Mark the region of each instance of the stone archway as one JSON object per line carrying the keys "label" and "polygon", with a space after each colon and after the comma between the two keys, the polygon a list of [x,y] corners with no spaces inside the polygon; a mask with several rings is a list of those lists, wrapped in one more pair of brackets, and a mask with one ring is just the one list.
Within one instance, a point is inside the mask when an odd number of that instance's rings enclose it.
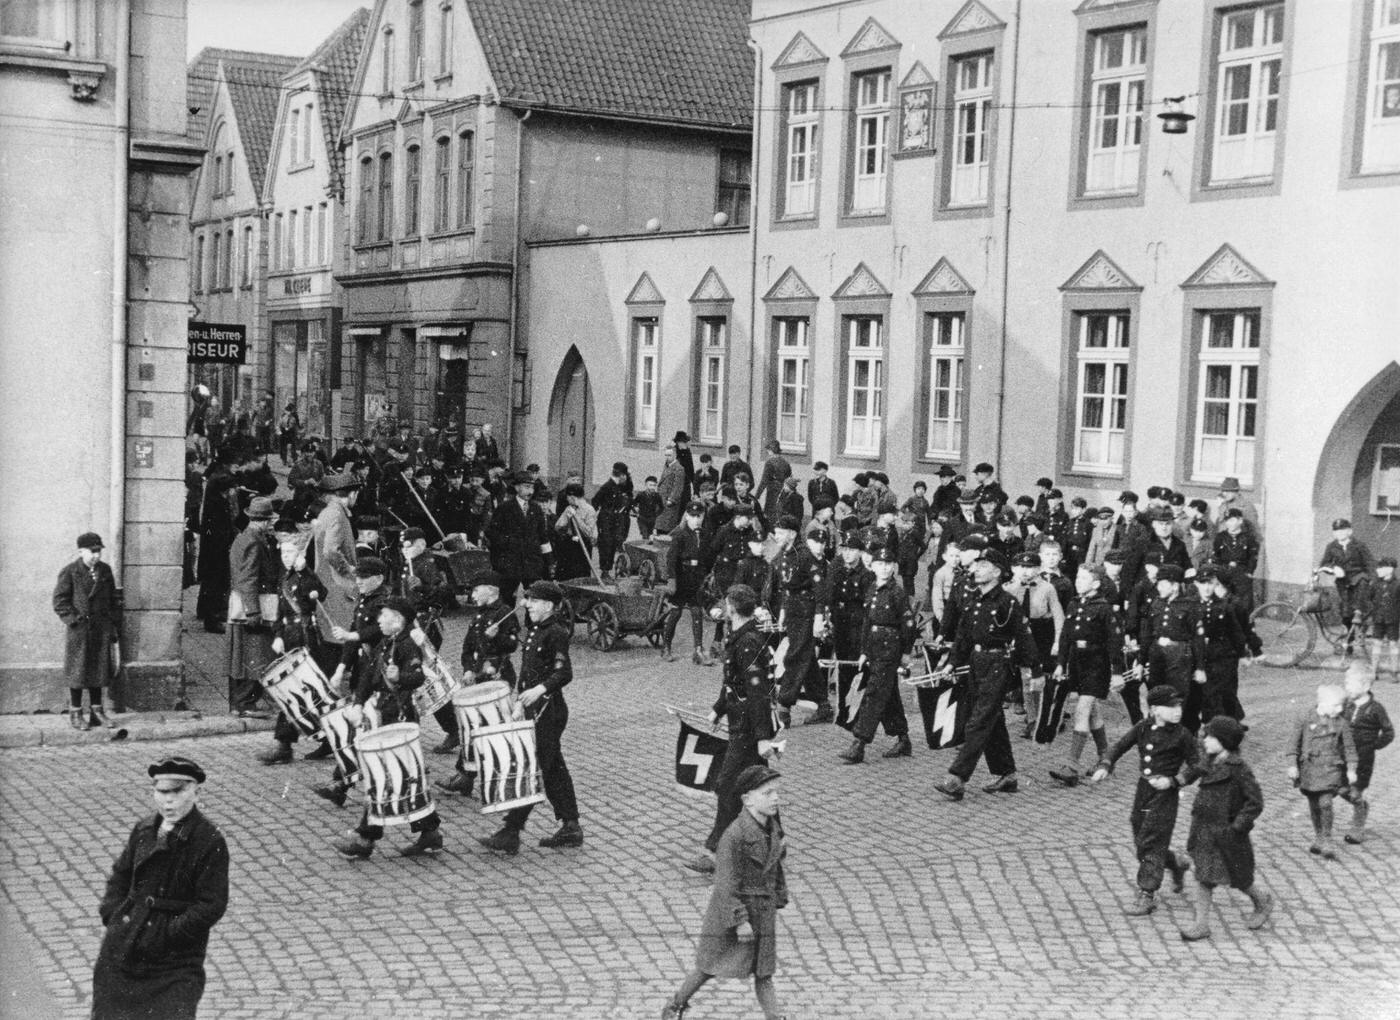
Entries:
{"label": "stone archway", "polygon": [[594,414],[593,400],[586,367],[577,347],[571,347],[563,359],[552,392],[549,411],[549,450],[548,477],[556,483],[571,470],[580,470],[586,482],[592,479],[591,462],[593,446]]}
{"label": "stone archway", "polygon": [[1391,518],[1373,516],[1370,512],[1371,483],[1377,444],[1381,442],[1400,443],[1400,363],[1392,361],[1361,388],[1340,415],[1329,434],[1320,457],[1312,493],[1314,549],[1320,551],[1331,537],[1330,524],[1337,517],[1352,519],[1357,537],[1379,555],[1379,549],[1394,546],[1397,521]]}

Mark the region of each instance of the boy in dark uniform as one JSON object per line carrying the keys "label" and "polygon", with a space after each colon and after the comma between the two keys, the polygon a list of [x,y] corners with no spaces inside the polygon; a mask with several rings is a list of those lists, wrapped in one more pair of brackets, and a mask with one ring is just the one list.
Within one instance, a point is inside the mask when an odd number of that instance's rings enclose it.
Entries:
{"label": "boy in dark uniform", "polygon": [[[748,543],[755,535],[761,540],[754,526],[753,520],[747,508],[736,508],[728,522],[721,525],[709,540],[705,549],[703,566],[712,574],[717,591],[726,591],[735,583],[735,572],[739,564],[748,554]],[[725,615],[722,611],[717,617],[714,635],[710,648],[710,657],[718,657],[723,654],[723,637],[725,625]]]}
{"label": "boy in dark uniform", "polygon": [[1182,893],[1189,862],[1169,849],[1178,811],[1180,788],[1193,781],[1200,758],[1197,744],[1191,733],[1181,726],[1182,697],[1171,685],[1152,686],[1148,694],[1149,717],[1136,724],[1118,740],[1098,764],[1090,780],[1096,783],[1107,777],[1117,760],[1135,746],[1140,753],[1141,771],[1130,816],[1130,821],[1139,864],[1135,902],[1124,911],[1130,916],[1145,916],[1156,910],[1155,896],[1166,870],[1171,870],[1174,892]]}
{"label": "boy in dark uniform", "polygon": [[739,774],[752,765],[761,765],[773,751],[772,742],[776,736],[775,689],[771,678],[772,654],[765,636],[758,629],[753,618],[757,603],[756,592],[742,584],[728,588],[723,607],[731,627],[724,653],[721,691],[708,717],[713,725],[724,719],[728,727],[728,744],[715,785],[716,810],[714,823],[704,845],[704,853],[684,866],[706,875],[715,871],[714,854],[720,838],[743,808],[735,786]]}
{"label": "boy in dark uniform", "polygon": [[[829,620],[835,658],[851,664],[838,667],[838,705],[846,706],[848,693],[857,669],[855,663],[861,653],[861,642],[864,629],[866,592],[874,579],[874,573],[862,563],[860,543],[856,528],[844,529],[841,535],[839,559],[829,567],[823,588],[819,595],[820,612]],[[837,722],[849,730],[856,721],[848,712],[843,724],[838,716]]]}
{"label": "boy in dark uniform", "polygon": [[896,552],[886,545],[873,550],[873,579],[866,591],[861,632],[859,662],[867,671],[867,679],[858,715],[852,727],[853,744],[840,757],[845,764],[854,765],[864,762],[865,748],[873,739],[877,726],[881,725],[897,742],[882,755],[887,758],[912,757],[907,717],[902,703],[898,673],[903,658],[912,648],[915,635],[912,610],[907,592],[894,579],[898,564]]}
{"label": "boy in dark uniform", "polygon": [[1239,660],[1249,655],[1246,636],[1242,628],[1237,607],[1229,598],[1223,597],[1224,587],[1215,568],[1207,566],[1200,569],[1194,579],[1200,602],[1200,621],[1198,627],[1203,655],[1201,663],[1206,679],[1201,695],[1201,718],[1208,719],[1223,714],[1238,721],[1244,719],[1244,711],[1238,699]]}
{"label": "boy in dark uniform", "polygon": [[[381,604],[377,622],[381,637],[374,650],[372,667],[360,672],[351,701],[361,712],[370,699],[375,699],[381,725],[419,721],[412,693],[424,683],[421,648],[428,638],[414,623],[413,606],[406,598],[390,597]],[[348,859],[363,859],[371,856],[375,844],[383,835],[383,826],[369,824],[367,808],[358,826],[334,844],[337,851]],[[418,833],[418,840],[400,850],[402,856],[413,857],[440,852],[443,847],[439,816],[435,810],[425,817],[410,823],[410,831]],[[357,726],[360,721],[352,711],[347,720]]]}
{"label": "boy in dark uniform", "polygon": [[[315,616],[316,604],[326,593],[326,587],[307,566],[303,547],[297,540],[291,539],[281,543],[279,549],[284,570],[279,584],[277,617],[273,622],[272,653],[278,656],[300,647],[306,647],[319,667],[326,669],[326,652]],[[258,756],[258,762],[269,766],[292,762],[292,745],[300,738],[299,730],[279,711],[274,728],[274,747]]]}
{"label": "boy in dark uniform", "polygon": [[[562,689],[573,680],[569,650],[570,632],[555,612],[565,594],[554,582],[537,581],[528,588],[523,601],[529,620],[522,641],[522,664],[517,688],[526,716],[535,720],[536,752],[545,794],[561,826],[552,836],[542,838],[538,845],[548,848],[574,848],[583,846],[584,837],[571,776],[562,754],[561,738],[568,721],[568,708]],[[491,836],[477,840],[488,849],[512,855],[518,852],[521,833],[535,805],[530,805],[507,812],[503,827]]]}
{"label": "boy in dark uniform", "polygon": [[816,703],[817,709],[812,722],[827,722],[835,717],[826,690],[825,679],[816,666],[815,636],[824,629],[824,618],[817,618],[817,600],[827,569],[823,556],[825,536],[819,531],[810,535],[799,546],[793,539],[801,521],[790,515],[779,520],[778,534],[784,537],[786,547],[774,562],[775,585],[780,591],[780,614],[788,644],[779,693],[780,713],[787,714],[801,694]]}
{"label": "boy in dark uniform", "polygon": [[[416,617],[442,613],[457,607],[455,594],[450,582],[438,566],[434,558],[428,554],[424,530],[415,527],[406,529],[401,537],[401,566],[394,587],[396,593],[410,600]],[[434,718],[445,735],[445,740],[431,751],[436,754],[454,753],[459,747],[458,725],[453,708],[450,703],[434,712]],[[441,647],[442,629],[435,615],[428,619],[425,631],[434,651]]]}
{"label": "boy in dark uniform", "polygon": [[690,612],[693,643],[693,662],[705,666],[713,666],[714,662],[704,651],[701,591],[706,573],[703,560],[704,549],[701,532],[705,510],[705,505],[696,499],[687,505],[681,524],[671,533],[668,551],[666,591],[671,604],[664,622],[661,658],[668,662],[677,661],[672,646],[677,625],[683,612]]}
{"label": "boy in dark uniform", "polygon": [[1200,602],[1182,597],[1183,572],[1176,565],[1165,565],[1159,568],[1157,580],[1158,596],[1139,624],[1138,642],[1147,664],[1149,687],[1168,683],[1185,701],[1184,726],[1194,734],[1200,723],[1201,687],[1205,682],[1199,630]]}
{"label": "boy in dark uniform", "polygon": [[664,507],[664,501],[658,489],[658,481],[656,476],[646,476],[642,490],[636,494],[634,502],[634,511],[637,517],[638,525],[642,540],[650,542],[655,528],[655,524]]}

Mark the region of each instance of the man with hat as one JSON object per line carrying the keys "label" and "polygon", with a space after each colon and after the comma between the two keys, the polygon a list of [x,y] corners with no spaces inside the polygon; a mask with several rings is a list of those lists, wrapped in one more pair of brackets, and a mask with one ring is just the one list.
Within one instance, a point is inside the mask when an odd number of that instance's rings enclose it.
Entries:
{"label": "man with hat", "polygon": [[[494,571],[486,570],[477,573],[470,580],[471,603],[466,607],[465,630],[461,654],[465,684],[500,681],[516,687],[516,674],[510,657],[519,646],[520,622],[516,611],[500,599],[502,580]],[[471,794],[475,773],[466,769],[468,749],[463,742],[453,778],[446,781],[437,781],[436,785],[447,792]],[[455,711],[450,704],[447,710]]]}
{"label": "man with hat", "polygon": [[974,467],[973,473],[976,484],[972,490],[984,520],[991,520],[1010,499],[998,482],[994,480],[995,468],[989,462],[981,462]]}
{"label": "man with hat", "polygon": [[[102,560],[103,542],[96,533],[86,532],[77,537],[78,556],[59,572],[52,598],[53,609],[66,626],[64,670],[70,693],[69,720],[74,729],[85,730],[97,725],[111,725],[103,708],[103,689],[110,683],[120,632],[120,607],[112,569]],[[85,688],[89,694],[89,711],[85,718],[82,713],[82,695]]]}
{"label": "man with hat", "polygon": [[1239,660],[1251,654],[1238,607],[1225,593],[1225,586],[1216,567],[1206,566],[1197,571],[1193,579],[1200,603],[1200,621],[1198,627],[1202,653],[1202,666],[1206,679],[1201,695],[1200,717],[1207,719],[1223,714],[1239,721],[1244,718],[1244,712],[1238,698]]}
{"label": "man with hat", "polygon": [[599,488],[593,497],[592,504],[597,513],[599,570],[605,578],[611,574],[618,551],[624,547],[630,531],[634,492],[634,486],[627,464],[620,461],[614,463],[610,477]]}
{"label": "man with hat", "polygon": [[815,538],[806,537],[800,545],[795,540],[801,525],[799,518],[790,515],[780,518],[776,532],[782,548],[774,561],[774,584],[777,591],[780,623],[787,645],[780,672],[781,681],[778,699],[781,712],[788,716],[800,694],[815,703],[816,711],[808,721],[815,723],[831,721],[834,717],[824,678],[816,664],[816,640],[825,630],[825,617],[817,614],[818,598],[825,580],[824,535],[819,531]]}
{"label": "man with hat", "polygon": [[947,464],[940,466],[937,472],[939,482],[929,496],[931,518],[936,519],[955,513],[958,507],[959,497],[963,494],[954,480],[957,476],[957,471]]}
{"label": "man with hat", "polygon": [[247,511],[248,523],[230,547],[230,589],[228,609],[228,696],[230,710],[243,717],[254,712],[261,693],[260,676],[271,657],[271,619],[264,621],[260,601],[263,596],[276,596],[279,577],[278,559],[272,545],[272,523],[275,516],[272,500],[260,496],[252,498]]}
{"label": "man with hat", "polygon": [[[583,846],[584,834],[579,823],[579,812],[571,776],[562,754],[561,740],[569,715],[563,691],[573,678],[569,649],[570,633],[555,611],[565,595],[556,583],[536,580],[527,590],[523,601],[529,618],[522,639],[522,663],[516,690],[527,717],[535,720],[536,751],[544,792],[561,826],[552,836],[542,838],[538,845],[548,848],[575,848]],[[503,827],[491,836],[478,839],[488,849],[510,855],[518,853],[520,837],[534,804],[507,812]]]}
{"label": "man with hat", "polygon": [[357,501],[359,484],[350,474],[328,474],[321,480],[320,488],[326,503],[313,522],[311,533],[312,560],[317,577],[325,587],[324,608],[320,623],[323,639],[333,640],[331,630],[336,621],[348,620],[353,612],[357,592],[355,567],[356,561],[355,533],[349,510]]}
{"label": "man with hat", "polygon": [[464,484],[465,468],[458,462],[444,467],[442,488],[438,495],[438,520],[446,534],[462,534],[475,544],[480,542],[480,524],[473,511],[472,490]]}
{"label": "man with hat", "polygon": [[958,612],[949,664],[953,668],[970,667],[965,697],[972,701],[963,743],[947,777],[934,788],[953,801],[962,801],[966,785],[984,752],[993,781],[982,789],[987,793],[1018,791],[1015,761],[1002,707],[1006,692],[1015,678],[1013,671],[1019,663],[1023,681],[1037,668],[1037,652],[1019,603],[1001,586],[1002,570],[990,557],[973,562],[970,573],[977,592]]}
{"label": "man with hat", "polygon": [[133,1020],[148,1017],[194,1020],[205,985],[204,964],[210,931],[227,910],[229,851],[221,831],[197,807],[201,786],[207,778],[203,768],[186,757],[166,757],[148,766],[156,811],[135,824],[109,875],[98,912],[105,931],[93,973],[91,1017],[95,1020]]}
{"label": "man with hat", "polygon": [[764,462],[760,479],[754,493],[756,499],[761,500],[766,517],[771,520],[777,520],[783,513],[779,505],[785,483],[792,475],[792,469],[789,461],[782,455],[780,443],[775,439],[769,441],[763,448],[768,455]]}
{"label": "man with hat", "polygon": [[[824,584],[818,594],[818,611],[829,623],[834,657],[843,664],[838,667],[837,697],[839,706],[846,707],[849,689],[856,673],[865,621],[865,596],[876,575],[862,562],[860,541],[854,518],[846,518],[840,531],[838,558],[827,568]],[[836,720],[848,730],[854,725],[855,718],[847,710],[843,723],[839,711]]]}
{"label": "man with hat", "polygon": [[1037,491],[1034,503],[1034,512],[1048,518],[1050,511],[1050,498],[1052,492],[1056,491],[1053,479],[1047,476],[1041,476],[1035,483]]}
{"label": "man with hat", "polygon": [[1262,537],[1259,518],[1256,508],[1242,499],[1241,486],[1238,477],[1227,477],[1222,480],[1211,516],[1212,523],[1220,527],[1230,509],[1240,509],[1245,523],[1245,530],[1262,543]]}
{"label": "man with hat", "polygon": [[397,499],[388,505],[389,510],[407,527],[421,529],[426,534],[434,536],[434,542],[443,537],[439,531],[438,515],[440,508],[438,495],[434,488],[434,468],[427,463],[411,468],[411,482],[400,489]]}
{"label": "man with hat", "polygon": [[1147,549],[1160,552],[1163,564],[1172,564],[1181,568],[1183,573],[1192,569],[1191,559],[1183,541],[1175,532],[1175,518],[1170,509],[1164,506],[1151,509],[1146,516],[1153,535],[1147,542]]}
{"label": "man with hat", "polygon": [[736,444],[730,444],[727,449],[727,458],[720,470],[720,484],[732,484],[735,477],[740,474],[746,475],[752,480],[754,472],[748,462],[742,458],[742,448]]}
{"label": "man with hat", "polygon": [[1139,622],[1138,644],[1146,658],[1149,687],[1168,683],[1185,701],[1184,725],[1191,733],[1195,733],[1200,721],[1201,687],[1206,681],[1199,631],[1201,603],[1181,596],[1184,573],[1177,565],[1162,565],[1157,574],[1157,597]]}
{"label": "man with hat", "polygon": [[661,658],[669,662],[677,661],[672,646],[677,625],[683,612],[690,613],[693,642],[692,660],[698,665],[711,666],[715,663],[704,651],[702,592],[705,576],[705,549],[701,533],[706,507],[700,500],[689,502],[680,524],[671,533],[671,540],[667,553],[667,574],[666,591],[670,605],[664,622]]}
{"label": "man with hat", "polygon": [[521,472],[510,477],[514,493],[503,500],[493,512],[486,534],[492,568],[502,577],[501,596],[507,603],[514,605],[516,590],[522,585],[526,587],[547,575],[546,557],[551,553],[549,522],[545,513],[533,498],[535,486],[528,474]]}
{"label": "man with hat", "polygon": [[908,595],[895,578],[897,570],[897,551],[886,544],[873,550],[872,580],[865,593],[857,669],[866,669],[866,681],[858,713],[851,728],[853,743],[840,757],[845,764],[854,765],[864,762],[866,745],[873,741],[877,726],[883,725],[885,731],[896,743],[883,753],[886,758],[910,757],[912,752],[907,719],[900,692],[898,671],[904,656],[910,652],[916,635],[912,610]]}
{"label": "man with hat", "polygon": [[943,522],[942,530],[936,556],[941,560],[944,549],[949,542],[961,543],[965,536],[974,531],[982,532],[984,527],[977,519],[978,510],[975,496],[970,492],[962,492],[955,500],[956,514],[947,515]]}
{"label": "man with hat", "polygon": [[684,465],[678,458],[679,446],[673,441],[664,447],[664,466],[658,482],[658,490],[662,503],[662,510],[656,521],[655,530],[662,534],[668,534],[678,526],[690,499],[689,477]]}
{"label": "man with hat", "polygon": [[1124,910],[1130,916],[1146,916],[1156,909],[1155,897],[1167,869],[1172,874],[1174,892],[1182,893],[1189,862],[1169,849],[1178,811],[1180,789],[1195,780],[1201,756],[1194,736],[1182,726],[1182,697],[1172,685],[1157,685],[1148,690],[1148,716],[1134,725],[1108,751],[1096,766],[1090,781],[1098,783],[1108,776],[1117,761],[1135,746],[1140,756],[1139,777],[1129,818],[1139,864],[1134,903]]}
{"label": "man with hat", "polygon": [[835,481],[828,476],[829,466],[825,461],[816,461],[813,465],[814,477],[807,482],[807,500],[814,515],[823,507],[830,507],[834,509],[839,499],[839,490]]}
{"label": "man with hat", "polygon": [[1348,655],[1352,651],[1351,624],[1360,624],[1366,586],[1375,572],[1375,560],[1367,545],[1355,539],[1351,520],[1339,518],[1332,521],[1333,538],[1325,547],[1319,569],[1334,576],[1339,602],[1339,614],[1343,625],[1349,628],[1345,651]]}
{"label": "man with hat", "polygon": [[1232,507],[1224,511],[1220,530],[1216,534],[1212,543],[1212,560],[1235,593],[1252,613],[1254,601],[1253,581],[1259,562],[1260,548],[1256,537],[1247,530],[1243,511],[1238,507]]}
{"label": "man with hat", "polygon": [[[414,622],[414,606],[406,597],[391,596],[381,601],[376,623],[380,636],[375,643],[370,666],[357,673],[347,720],[351,725],[360,726],[365,706],[373,699],[379,727],[401,722],[418,723],[419,717],[413,694],[425,681],[421,660],[428,637]],[[383,826],[371,824],[367,807],[358,825],[333,845],[346,859],[365,859],[372,854],[375,844],[384,834]],[[410,831],[419,834],[416,842],[399,850],[402,856],[413,857],[440,852],[443,846],[438,813],[434,810],[427,815],[410,823]]]}

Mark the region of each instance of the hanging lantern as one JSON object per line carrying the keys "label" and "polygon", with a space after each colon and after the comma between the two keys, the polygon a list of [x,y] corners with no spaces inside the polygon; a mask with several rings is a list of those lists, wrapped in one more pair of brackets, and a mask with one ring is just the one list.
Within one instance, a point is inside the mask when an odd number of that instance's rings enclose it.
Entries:
{"label": "hanging lantern", "polygon": [[1158,114],[1158,118],[1162,121],[1162,131],[1167,134],[1183,134],[1187,132],[1189,123],[1195,119],[1194,115],[1185,112],[1181,107],[1185,97],[1165,97],[1164,102],[1167,110]]}

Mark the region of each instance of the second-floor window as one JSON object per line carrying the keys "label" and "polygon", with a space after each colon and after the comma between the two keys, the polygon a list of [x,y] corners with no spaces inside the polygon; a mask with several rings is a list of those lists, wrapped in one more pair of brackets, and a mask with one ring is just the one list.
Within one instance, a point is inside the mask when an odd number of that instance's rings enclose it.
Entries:
{"label": "second-floor window", "polygon": [[1367,66],[1362,164],[1362,172],[1395,172],[1400,169],[1400,0],[1374,0],[1374,11],[1367,54]]}
{"label": "second-floor window", "polygon": [[327,265],[331,262],[330,251],[329,212],[328,203],[322,201],[317,208],[316,247],[316,257],[318,264]]}
{"label": "second-floor window", "polygon": [[989,195],[990,161],[990,122],[993,94],[994,57],[991,53],[962,57],[954,62],[953,131],[953,149],[949,205],[981,205],[987,202]]}
{"label": "second-floor window", "polygon": [[446,231],[451,226],[450,213],[451,179],[452,169],[451,140],[448,136],[437,139],[435,146],[434,191],[433,197],[434,209],[434,231]]}
{"label": "second-floor window", "polygon": [[474,132],[466,131],[460,134],[458,140],[457,226],[464,228],[470,226],[473,221]]}
{"label": "second-floor window", "polygon": [[360,161],[360,182],[358,206],[356,212],[356,238],[359,243],[367,243],[372,240],[374,200],[375,191],[374,170],[374,163],[371,157],[367,156]]}
{"label": "second-floor window", "polygon": [[438,40],[438,74],[445,74],[451,70],[453,45],[454,17],[451,0],[443,0],[440,5],[440,28]]}
{"label": "second-floor window", "polygon": [[253,281],[255,252],[254,245],[254,231],[250,225],[243,228],[242,241],[241,270],[240,284],[243,288],[251,286]]}
{"label": "second-floor window", "polygon": [[299,161],[303,164],[311,163],[313,156],[312,144],[314,136],[314,106],[309,104],[304,107],[302,121],[302,147]]}
{"label": "second-floor window", "polygon": [[1197,360],[1196,432],[1194,478],[1209,481],[1234,476],[1246,485],[1253,481],[1255,446],[1259,432],[1260,314],[1258,308],[1228,311],[1213,311],[1200,316],[1202,332]]}
{"label": "second-floor window", "polygon": [[270,255],[271,269],[276,270],[283,268],[284,218],[282,213],[276,213],[273,220],[272,238],[270,248]]}
{"label": "second-floor window", "polygon": [[717,195],[717,211],[726,214],[730,226],[746,226],[749,222],[751,187],[750,153],[742,150],[720,150],[719,157]]}
{"label": "second-floor window", "polygon": [[720,444],[724,439],[725,369],[727,346],[727,319],[722,317],[704,317],[699,320],[700,334],[698,433],[701,443]]}
{"label": "second-floor window", "polygon": [[658,401],[659,369],[659,321],[653,317],[633,319],[633,340],[634,350],[633,383],[634,404],[633,411],[633,433],[636,438],[653,440],[656,436]]}
{"label": "second-floor window", "polygon": [[288,153],[289,151],[288,163],[293,166],[297,165],[302,161],[301,152],[301,111],[297,108],[289,110],[288,126],[289,142]]}
{"label": "second-floor window", "polygon": [[221,261],[222,257],[221,234],[216,229],[211,236],[210,273],[210,291],[216,291],[221,287],[222,272]]}
{"label": "second-floor window", "polygon": [[1077,397],[1076,402],[1074,466],[1077,471],[1121,472],[1123,468],[1128,406],[1129,352],[1129,314],[1125,311],[1085,313],[1078,315],[1078,334],[1075,372]]}
{"label": "second-floor window", "polygon": [[233,267],[236,253],[234,246],[235,235],[233,229],[228,229],[225,233],[225,254],[221,284],[226,289],[232,289],[234,272]]}
{"label": "second-floor window", "polygon": [[386,241],[391,239],[393,226],[393,162],[391,153],[384,153],[379,156],[378,189],[378,196],[376,214],[376,240]]}
{"label": "second-floor window", "polygon": [[194,292],[201,293],[205,290],[205,237],[201,235],[196,238],[194,248],[193,273]]}
{"label": "second-floor window", "polygon": [[395,35],[392,26],[386,26],[382,35],[381,70],[380,93],[384,95],[392,94],[394,85],[394,57]]}
{"label": "second-floor window", "polygon": [[851,212],[883,211],[885,207],[888,172],[888,132],[890,117],[890,94],[891,72],[887,69],[855,75],[854,165],[852,177]]}
{"label": "second-floor window", "polygon": [[1284,5],[1280,3],[1225,12],[1221,16],[1217,62],[1215,127],[1211,174],[1212,182],[1244,180],[1272,177],[1278,124],[1284,37]]}
{"label": "second-floor window", "polygon": [[299,215],[297,209],[292,209],[287,215],[285,268],[290,269],[296,268],[298,264],[297,252],[298,224]]}
{"label": "second-floor window", "polygon": [[818,99],[818,84],[814,82],[803,82],[785,87],[786,144],[782,214],[792,216],[811,215],[815,210],[817,187],[817,146],[819,122]]}
{"label": "second-floor window", "polygon": [[223,195],[224,175],[223,159],[222,155],[215,155],[213,163],[213,188],[212,195],[217,198]]}
{"label": "second-floor window", "polygon": [[1146,28],[1135,27],[1104,32],[1093,36],[1093,64],[1091,74],[1091,127],[1085,186],[1087,193],[1136,191],[1138,187],[1142,132],[1143,96],[1146,67]]}
{"label": "second-floor window", "polygon": [[418,234],[421,190],[421,149],[416,145],[408,148],[406,162],[404,234],[409,237]]}

